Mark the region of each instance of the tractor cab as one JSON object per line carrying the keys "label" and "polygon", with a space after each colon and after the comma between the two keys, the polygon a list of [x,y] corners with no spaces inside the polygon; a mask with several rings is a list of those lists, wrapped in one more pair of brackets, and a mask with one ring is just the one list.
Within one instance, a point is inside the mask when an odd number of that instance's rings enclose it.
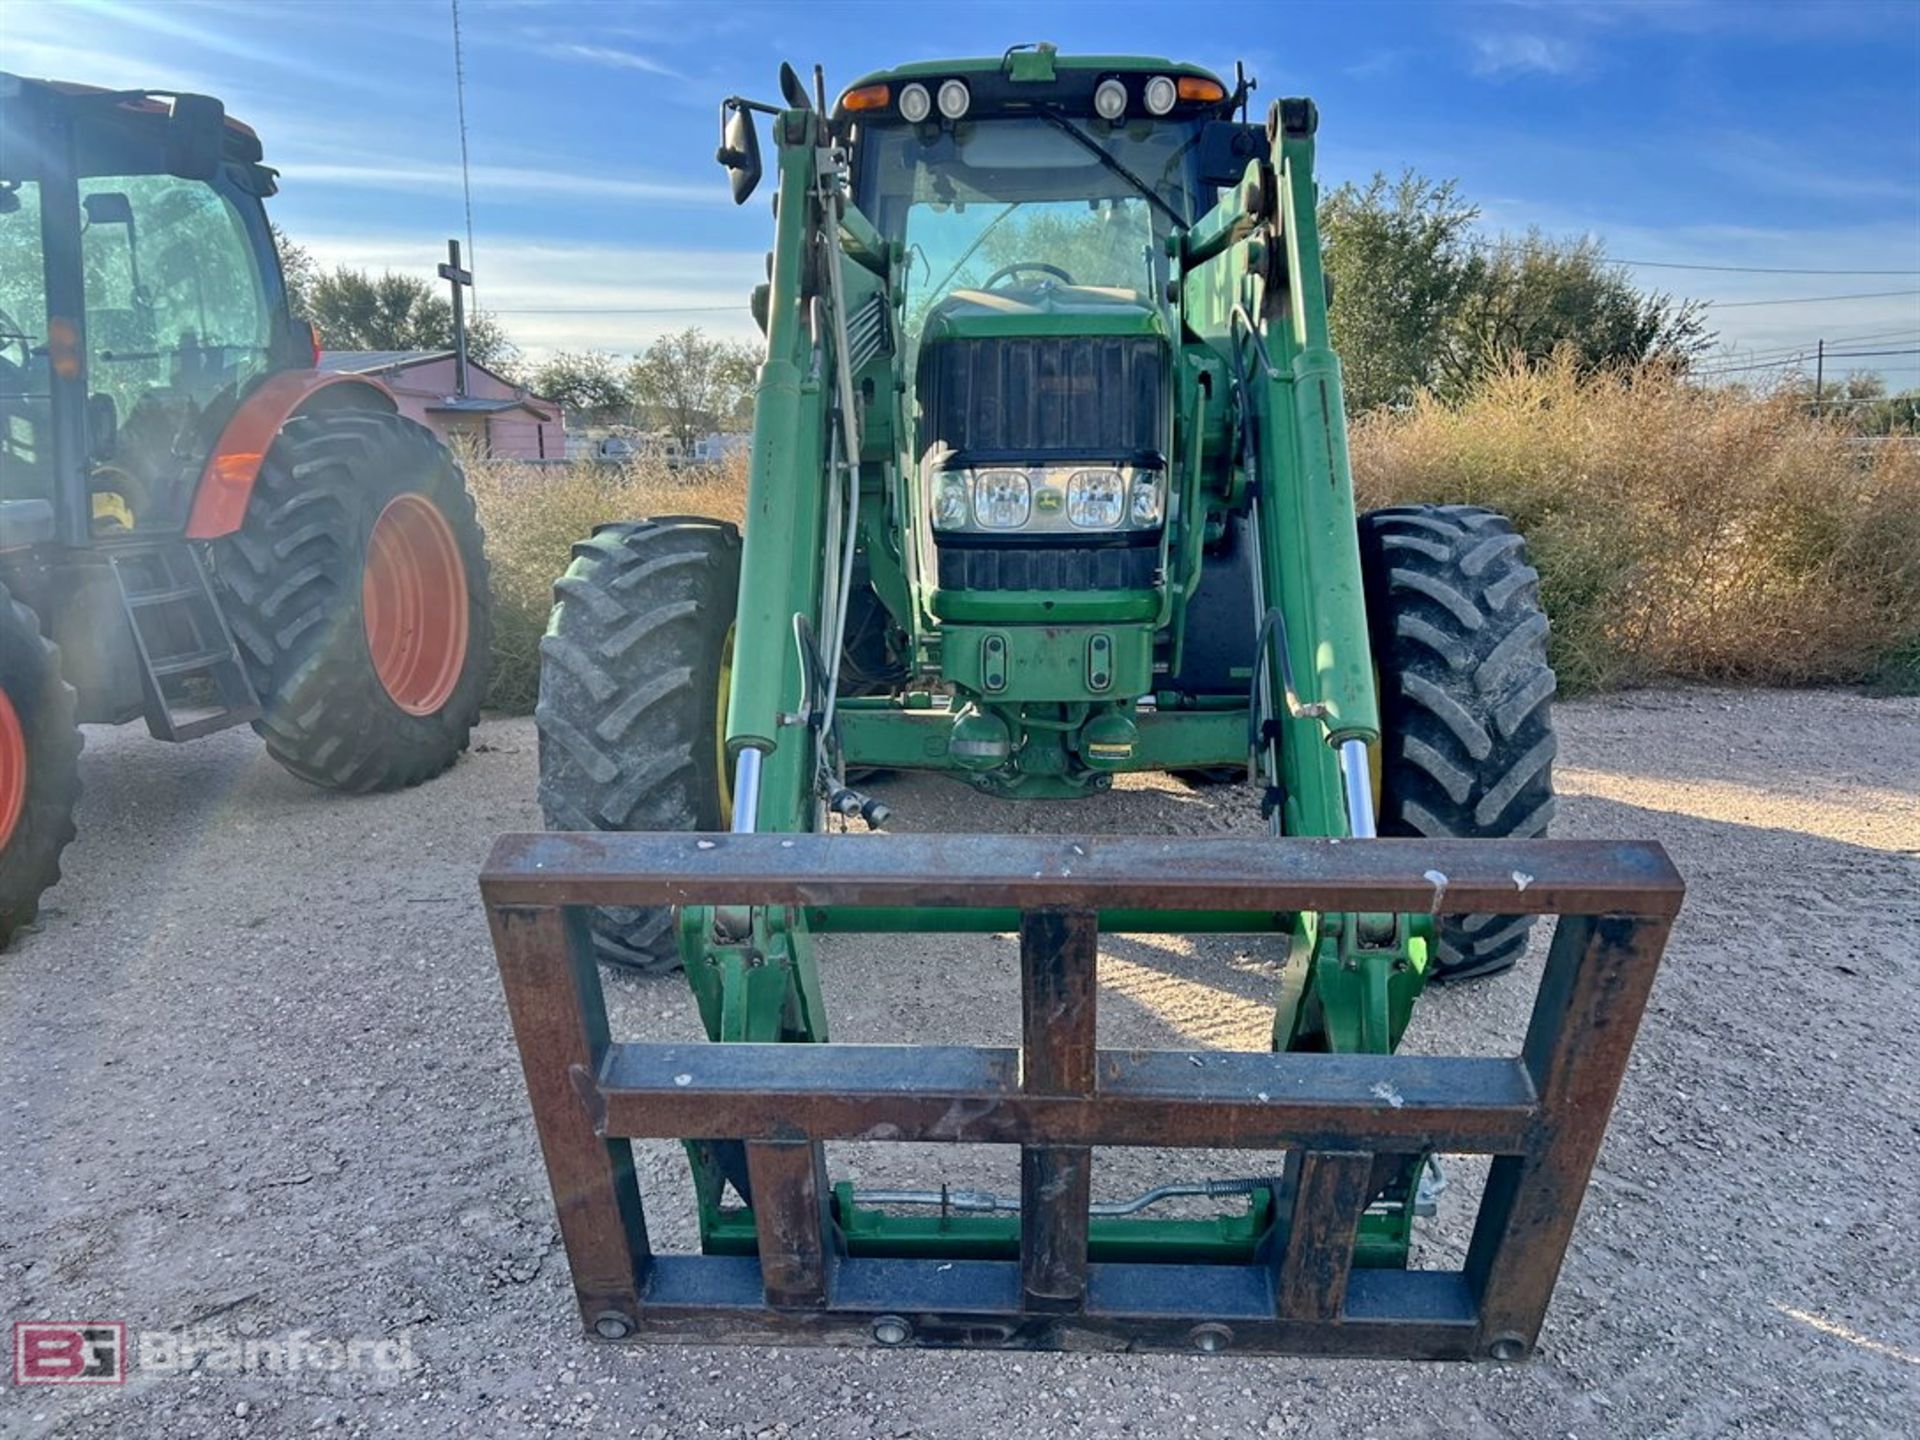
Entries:
{"label": "tractor cab", "polygon": [[[1181,339],[1179,316],[1168,300],[1172,243],[1213,206],[1219,177],[1205,163],[1239,134],[1247,154],[1264,151],[1264,136],[1227,118],[1237,99],[1207,71],[1162,60],[1059,56],[1039,46],[992,59],[909,66],[860,79],[843,94],[837,116],[852,138],[855,205],[906,257],[899,284],[909,388],[900,468],[915,477],[925,522],[917,530],[933,618],[948,621],[1044,621],[1037,592],[1072,592],[1081,619],[1142,622],[1158,612],[1167,577],[1163,550],[1174,434],[1172,364]],[[1144,633],[1113,636],[1134,694],[1151,688]]]}
{"label": "tractor cab", "polygon": [[208,97],[108,91],[0,76],[0,492],[5,500],[3,544],[57,539],[70,547],[115,532],[181,531],[206,459],[249,387],[272,370],[313,363],[311,332],[289,319],[277,258],[261,201],[276,188],[256,135]]}
{"label": "tractor cab", "polygon": [[[1269,146],[1264,130],[1233,119],[1245,95],[1198,67],[1150,57],[1065,57],[1042,45],[994,58],[911,65],[858,79],[841,97],[833,122],[849,153],[852,203],[891,251],[903,398],[892,461],[911,520],[902,537],[922,636],[938,635],[938,681],[973,701],[965,752],[981,759],[975,783],[1021,793],[1077,794],[1102,786],[1133,755],[1136,699],[1153,694],[1181,659],[1181,637],[1165,623],[1171,605],[1198,584],[1199,565],[1172,548],[1182,498],[1183,384],[1176,379],[1189,341],[1177,294],[1182,241]],[[1218,666],[1198,686],[1223,693],[1245,688]],[[1245,575],[1225,581],[1244,610],[1253,602]]]}

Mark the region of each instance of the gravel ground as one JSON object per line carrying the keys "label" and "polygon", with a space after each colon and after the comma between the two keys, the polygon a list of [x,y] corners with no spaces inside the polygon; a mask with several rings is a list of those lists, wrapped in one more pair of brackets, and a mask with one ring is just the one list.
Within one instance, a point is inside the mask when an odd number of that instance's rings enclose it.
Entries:
{"label": "gravel ground", "polygon": [[[120,1390],[0,1390],[0,1435],[546,1434],[584,1428],[656,1440],[693,1435],[1823,1436],[1907,1434],[1920,1407],[1920,1262],[1909,1201],[1920,1154],[1913,1067],[1920,1006],[1920,700],[1690,690],[1562,706],[1562,836],[1654,836],[1670,847],[1691,887],[1536,1359],[1519,1368],[1193,1358],[610,1347],[581,1340],[473,880],[494,833],[535,824],[531,722],[493,721],[451,775],[418,792],[355,801],[322,794],[281,773],[244,732],[172,750],[130,731],[90,733],[82,833],[40,925],[0,961],[0,1318],[123,1318],[135,1336],[403,1341],[413,1366],[397,1373],[195,1371],[169,1374],[141,1362]],[[1018,1027],[1012,943],[998,938],[846,939],[822,950],[837,1038],[1007,1041]],[[1246,940],[1153,941],[1121,937],[1102,949],[1104,1043],[1263,1046],[1271,958]],[[1019,809],[930,779],[887,785],[901,828],[1245,830],[1254,822],[1244,794],[1148,782],[1073,809]],[[1513,976],[1424,998],[1411,1043],[1429,1051],[1498,1051],[1518,1041],[1539,955]],[[868,1182],[925,1179],[937,1158],[955,1182],[1017,1187],[1008,1154],[835,1146],[834,1167]],[[630,1038],[691,1037],[695,1022],[680,981],[614,982],[615,1029]],[[692,1212],[672,1147],[644,1146],[640,1158],[657,1245],[687,1245]],[[1151,1175],[1224,1173],[1230,1159],[1101,1153],[1098,1190],[1125,1193]],[[1475,1176],[1461,1166],[1439,1220],[1421,1223],[1424,1255],[1460,1255]]]}

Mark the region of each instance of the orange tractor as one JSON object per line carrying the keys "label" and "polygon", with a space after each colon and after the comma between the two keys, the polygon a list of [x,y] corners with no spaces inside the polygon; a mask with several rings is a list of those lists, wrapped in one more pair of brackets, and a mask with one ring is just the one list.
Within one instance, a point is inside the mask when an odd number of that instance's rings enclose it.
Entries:
{"label": "orange tractor", "polygon": [[460,468],[431,432],[400,415],[393,395],[368,378],[321,373],[313,328],[292,314],[262,201],[277,188],[256,135],[204,95],[109,91],[0,75],[0,945],[32,917],[74,832],[81,726],[144,719],[155,738],[178,742],[251,721],[278,762],[311,783],[356,793],[412,785],[444,771],[466,745],[488,681],[491,618],[481,534]]}

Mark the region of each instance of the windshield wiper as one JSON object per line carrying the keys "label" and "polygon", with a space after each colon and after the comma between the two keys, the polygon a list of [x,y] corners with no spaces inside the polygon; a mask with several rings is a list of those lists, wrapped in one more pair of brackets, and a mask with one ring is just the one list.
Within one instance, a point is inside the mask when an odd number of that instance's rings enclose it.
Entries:
{"label": "windshield wiper", "polygon": [[1094,155],[1102,165],[1123,179],[1150,202],[1158,207],[1178,227],[1184,229],[1188,223],[1158,192],[1092,137],[1083,131],[1064,116],[1052,110],[1039,110],[1041,117],[1061,130]]}

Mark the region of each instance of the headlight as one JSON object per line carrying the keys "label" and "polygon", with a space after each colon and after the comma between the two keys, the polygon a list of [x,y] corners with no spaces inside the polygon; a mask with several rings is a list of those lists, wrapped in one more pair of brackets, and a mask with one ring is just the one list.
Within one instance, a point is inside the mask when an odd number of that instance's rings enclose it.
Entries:
{"label": "headlight", "polygon": [[1094,93],[1093,101],[1096,112],[1101,118],[1110,122],[1119,120],[1125,113],[1127,105],[1127,92],[1123,83],[1113,77],[1100,82]]}
{"label": "headlight", "polygon": [[925,86],[917,83],[906,85],[901,91],[898,100],[899,111],[904,119],[911,123],[917,124],[926,120],[930,114],[932,101]]}
{"label": "headlight", "polygon": [[1151,114],[1158,116],[1167,114],[1173,107],[1177,98],[1177,90],[1173,80],[1165,76],[1156,76],[1147,82],[1144,93],[1145,106]]}
{"label": "headlight", "polygon": [[1067,512],[1070,523],[1082,529],[1113,529],[1121,523],[1126,507],[1126,487],[1122,476],[1117,470],[1083,470],[1073,474],[1068,487]]}
{"label": "headlight", "polygon": [[965,472],[948,471],[939,473],[935,481],[932,510],[932,523],[936,529],[963,529],[970,520],[970,501],[968,480]]}
{"label": "headlight", "polygon": [[943,82],[938,89],[937,96],[940,113],[949,121],[957,121],[967,113],[970,103],[970,92],[965,83],[957,79],[950,79]]}
{"label": "headlight", "polygon": [[1025,524],[1031,512],[1031,485],[1025,473],[1018,470],[1001,469],[981,472],[975,482],[974,507],[976,520],[981,527],[989,529],[1015,529]]}
{"label": "headlight", "polygon": [[1132,489],[1129,523],[1136,528],[1158,527],[1163,517],[1163,509],[1160,477],[1152,473],[1142,473],[1135,476]]}
{"label": "headlight", "polygon": [[1091,538],[1095,535],[1155,530],[1165,521],[1165,474],[1125,465],[1083,468],[1045,465],[1030,467],[1002,466],[978,470],[928,468],[924,473],[925,512],[933,530],[942,534],[1020,531],[1023,535]]}

